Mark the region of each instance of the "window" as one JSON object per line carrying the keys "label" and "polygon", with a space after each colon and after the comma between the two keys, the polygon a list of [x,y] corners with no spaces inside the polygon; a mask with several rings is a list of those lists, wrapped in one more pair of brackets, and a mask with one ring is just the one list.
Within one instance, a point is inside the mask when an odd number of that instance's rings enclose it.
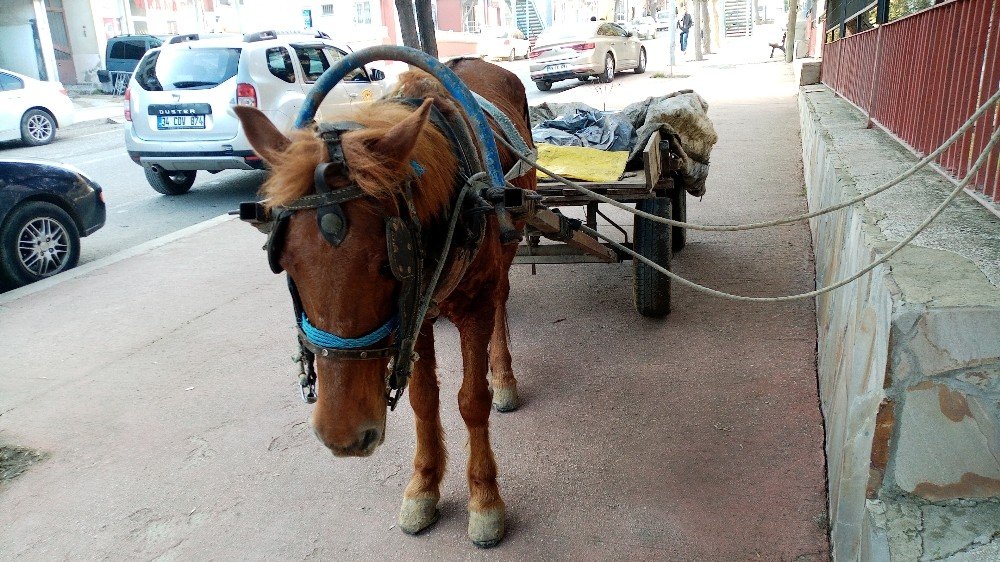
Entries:
{"label": "window", "polygon": [[273,47],[266,50],[266,57],[269,70],[271,74],[288,83],[294,83],[296,79],[291,57],[288,51],[283,47]]}
{"label": "window", "polygon": [[[330,46],[326,46],[322,48],[331,66],[337,64],[346,54],[341,51],[340,50]],[[355,82],[366,82],[370,81],[363,68],[358,68],[350,72],[345,76],[344,81]]]}
{"label": "window", "polygon": [[334,4],[323,4],[321,7],[323,16],[330,16],[334,15]]}
{"label": "window", "polygon": [[113,59],[127,59],[136,60],[141,59],[146,50],[146,46],[145,42],[141,40],[135,41],[118,41],[113,44],[109,55]]}
{"label": "window", "polygon": [[359,24],[372,24],[371,9],[371,5],[369,0],[355,0],[354,5],[354,23]]}
{"label": "window", "polygon": [[329,63],[322,52],[322,47],[318,46],[293,46],[295,52],[298,59],[307,83],[314,83],[324,71],[329,67]]}
{"label": "window", "polygon": [[3,73],[0,73],[0,91],[9,91],[23,89],[24,85],[22,80],[14,76]]}
{"label": "window", "polygon": [[135,71],[135,79],[141,87],[148,91],[167,91],[185,89],[202,89],[214,87],[234,77],[237,73],[241,50],[237,48],[201,48],[197,49],[180,49],[159,51],[144,59]]}

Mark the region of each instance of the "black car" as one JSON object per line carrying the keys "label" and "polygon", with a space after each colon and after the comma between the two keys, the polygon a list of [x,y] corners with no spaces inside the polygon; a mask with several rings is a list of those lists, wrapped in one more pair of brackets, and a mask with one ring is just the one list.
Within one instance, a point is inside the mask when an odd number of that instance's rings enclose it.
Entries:
{"label": "black car", "polygon": [[0,290],[12,289],[64,271],[77,265],[80,254],[80,237],[89,235],[103,226],[107,217],[102,189],[98,184],[73,167],[45,161],[29,159],[0,159]]}

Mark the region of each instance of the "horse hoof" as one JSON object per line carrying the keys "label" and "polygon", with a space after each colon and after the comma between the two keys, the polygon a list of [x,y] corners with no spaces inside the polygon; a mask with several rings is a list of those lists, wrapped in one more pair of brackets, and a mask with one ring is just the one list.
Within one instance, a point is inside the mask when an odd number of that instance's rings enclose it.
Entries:
{"label": "horse hoof", "polygon": [[440,517],[440,511],[436,508],[437,502],[437,498],[405,498],[401,507],[398,522],[401,530],[406,533],[411,535],[415,535],[425,530],[437,522]]}
{"label": "horse hoof", "polygon": [[494,408],[501,413],[505,413],[515,411],[520,405],[516,384],[506,387],[494,388],[492,400]]}
{"label": "horse hoof", "polygon": [[468,535],[474,545],[480,548],[491,548],[497,546],[501,541],[505,532],[505,509],[502,507],[483,512],[471,511],[469,513]]}

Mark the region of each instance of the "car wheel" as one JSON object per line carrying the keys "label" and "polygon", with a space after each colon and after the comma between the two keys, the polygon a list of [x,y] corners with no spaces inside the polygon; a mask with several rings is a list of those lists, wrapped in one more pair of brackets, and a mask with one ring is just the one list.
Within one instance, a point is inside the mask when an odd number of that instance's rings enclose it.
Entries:
{"label": "car wheel", "polygon": [[0,286],[10,288],[22,286],[72,268],[78,263],[80,251],[80,237],[76,224],[66,212],[55,204],[39,201],[31,201],[15,209],[8,218],[0,231]]}
{"label": "car wheel", "polygon": [[32,146],[36,146],[48,144],[54,140],[56,128],[56,124],[54,119],[48,112],[38,109],[31,109],[22,116],[20,128],[22,141],[27,145]]}
{"label": "car wheel", "polygon": [[647,57],[646,53],[645,48],[641,48],[640,51],[638,65],[633,72],[636,74],[640,74],[644,73],[646,69]]}
{"label": "car wheel", "polygon": [[165,195],[181,195],[187,193],[193,185],[196,175],[196,171],[175,171],[155,170],[147,166],[144,170],[148,183],[158,192]]}
{"label": "car wheel", "polygon": [[547,91],[551,90],[552,83],[548,81],[535,81],[536,88],[541,91]]}
{"label": "car wheel", "polygon": [[600,82],[605,83],[609,83],[613,81],[615,73],[615,62],[612,54],[608,53],[605,58],[604,70],[599,77]]}

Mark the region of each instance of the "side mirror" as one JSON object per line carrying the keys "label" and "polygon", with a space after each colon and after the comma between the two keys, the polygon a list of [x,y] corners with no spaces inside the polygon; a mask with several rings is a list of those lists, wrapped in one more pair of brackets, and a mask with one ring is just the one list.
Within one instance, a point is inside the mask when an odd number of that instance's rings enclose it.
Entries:
{"label": "side mirror", "polygon": [[369,73],[372,81],[379,81],[383,80],[387,77],[384,72],[378,69],[371,69]]}

